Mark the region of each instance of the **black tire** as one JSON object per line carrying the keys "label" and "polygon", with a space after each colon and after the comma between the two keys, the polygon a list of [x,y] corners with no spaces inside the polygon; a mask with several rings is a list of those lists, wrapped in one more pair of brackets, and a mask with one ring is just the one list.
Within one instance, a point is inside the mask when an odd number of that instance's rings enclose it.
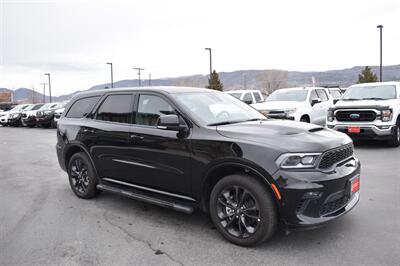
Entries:
{"label": "black tire", "polygon": [[310,118],[309,120],[308,116],[303,116],[300,118],[300,122],[310,123]]}
{"label": "black tire", "polygon": [[57,124],[54,120],[54,118],[52,118],[51,123],[51,128],[57,128]]}
{"label": "black tire", "polygon": [[225,177],[218,181],[211,192],[210,201],[210,215],[213,222],[218,231],[229,241],[237,245],[244,246],[250,246],[258,244],[272,237],[276,230],[278,221],[277,216],[277,211],[271,194],[266,186],[254,177],[249,175],[234,174]]}
{"label": "black tire", "polygon": [[93,198],[97,196],[99,192],[96,187],[98,183],[95,170],[88,156],[83,152],[80,152],[73,154],[68,163],[68,171],[69,181],[71,188],[76,195],[80,198],[88,199]]}
{"label": "black tire", "polygon": [[389,140],[388,144],[392,147],[398,147],[400,144],[400,128],[399,124],[397,124],[394,129],[394,131],[392,135],[391,140]]}

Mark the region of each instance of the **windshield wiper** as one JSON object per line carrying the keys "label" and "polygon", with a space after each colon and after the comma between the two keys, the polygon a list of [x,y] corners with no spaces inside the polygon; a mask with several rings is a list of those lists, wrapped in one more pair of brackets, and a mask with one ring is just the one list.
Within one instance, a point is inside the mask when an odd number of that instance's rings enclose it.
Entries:
{"label": "windshield wiper", "polygon": [[253,121],[264,121],[268,119],[253,118],[253,119],[244,120],[228,121],[218,122],[209,124],[206,126],[213,126],[226,125],[230,124],[246,122]]}
{"label": "windshield wiper", "polygon": [[343,101],[354,101],[361,100],[363,99],[355,98],[342,98]]}
{"label": "windshield wiper", "polygon": [[385,100],[387,99],[376,97],[370,97],[366,98],[362,98],[362,100]]}

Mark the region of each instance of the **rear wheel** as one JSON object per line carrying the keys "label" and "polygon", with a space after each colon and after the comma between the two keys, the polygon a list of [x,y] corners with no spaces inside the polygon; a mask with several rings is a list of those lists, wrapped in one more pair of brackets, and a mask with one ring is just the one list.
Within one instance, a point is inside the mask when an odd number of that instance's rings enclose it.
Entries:
{"label": "rear wheel", "polygon": [[305,115],[300,118],[300,122],[310,123],[310,118],[307,116]]}
{"label": "rear wheel", "polygon": [[98,192],[96,187],[98,183],[95,172],[94,168],[88,156],[83,152],[79,152],[71,156],[68,165],[68,173],[70,185],[73,191],[78,197],[88,199],[97,196]]}
{"label": "rear wheel", "polygon": [[271,194],[267,189],[265,185],[252,176],[246,175],[229,175],[220,180],[214,187],[211,193],[210,200],[210,216],[216,228],[226,239],[235,244],[243,246],[249,246],[258,244],[266,240],[272,236],[276,230],[277,222],[277,212]]}
{"label": "rear wheel", "polygon": [[393,147],[398,147],[400,144],[400,127],[398,122],[393,131],[393,133],[391,139],[389,141],[389,145]]}

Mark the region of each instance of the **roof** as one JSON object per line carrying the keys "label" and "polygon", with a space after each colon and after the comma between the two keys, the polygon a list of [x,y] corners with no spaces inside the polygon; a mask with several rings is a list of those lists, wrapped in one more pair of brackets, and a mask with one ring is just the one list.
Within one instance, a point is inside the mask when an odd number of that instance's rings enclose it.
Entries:
{"label": "roof", "polygon": [[370,86],[385,85],[389,85],[400,86],[400,82],[399,81],[395,82],[397,81],[391,81],[387,82],[380,82],[368,83],[364,83],[356,84],[349,87],[358,87],[363,86],[361,87]]}
{"label": "roof", "polygon": [[274,91],[283,91],[298,90],[302,90],[317,89],[326,89],[322,87],[294,87],[292,88],[282,88]]}
{"label": "roof", "polygon": [[238,93],[253,92],[261,92],[258,90],[230,90],[228,91],[223,91],[226,93]]}

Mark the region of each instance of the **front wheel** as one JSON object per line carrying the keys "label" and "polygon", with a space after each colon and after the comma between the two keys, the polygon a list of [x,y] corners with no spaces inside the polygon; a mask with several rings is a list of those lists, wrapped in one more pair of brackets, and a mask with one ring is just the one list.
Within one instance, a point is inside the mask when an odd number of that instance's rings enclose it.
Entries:
{"label": "front wheel", "polygon": [[235,244],[243,246],[250,246],[258,244],[270,238],[276,230],[277,224],[277,213],[273,198],[265,185],[252,176],[235,174],[227,176],[221,179],[214,187],[211,193],[210,200],[210,216],[216,228],[226,239]]}
{"label": "front wheel", "polygon": [[398,147],[400,144],[400,126],[398,125],[397,124],[394,128],[393,133],[390,140],[389,141],[389,145],[393,147]]}

